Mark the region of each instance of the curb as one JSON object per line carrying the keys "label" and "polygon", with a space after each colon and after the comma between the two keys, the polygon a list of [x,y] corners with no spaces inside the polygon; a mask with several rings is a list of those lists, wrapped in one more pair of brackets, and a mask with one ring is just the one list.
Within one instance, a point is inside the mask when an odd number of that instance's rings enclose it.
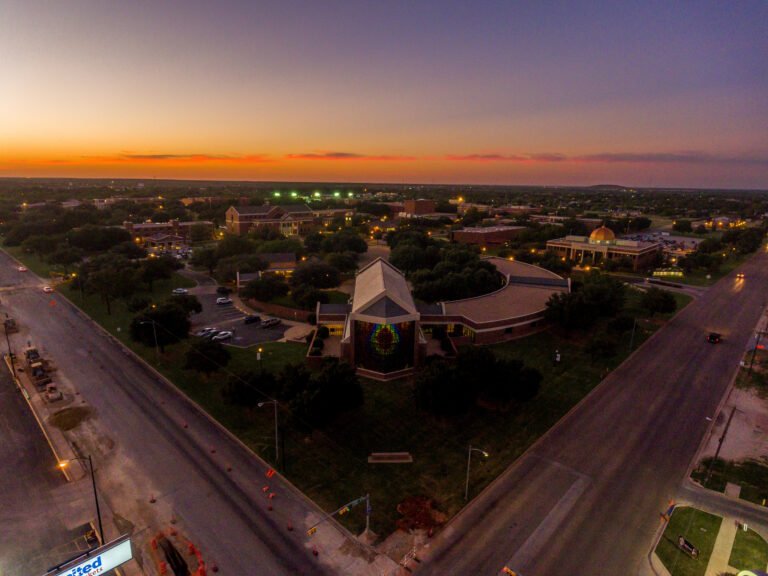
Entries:
{"label": "curb", "polygon": [[[201,406],[151,365],[95,321],[63,294],[59,293],[63,301],[69,306],[81,317],[88,320],[99,331],[126,355],[131,357],[136,363],[148,370],[160,382],[189,405],[195,411],[231,440],[241,447],[253,458],[267,469],[272,469],[271,465],[265,461],[241,440],[204,410]],[[278,473],[286,488],[316,513],[323,517],[328,514],[320,506],[308,497],[284,476]],[[386,556],[374,548],[359,541],[348,529],[332,519],[327,524],[332,526],[344,537],[358,547],[372,551],[378,556]]]}

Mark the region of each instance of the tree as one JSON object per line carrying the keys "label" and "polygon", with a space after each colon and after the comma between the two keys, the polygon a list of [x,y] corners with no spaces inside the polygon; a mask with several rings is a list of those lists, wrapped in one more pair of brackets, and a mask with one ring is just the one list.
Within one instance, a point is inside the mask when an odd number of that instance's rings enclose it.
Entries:
{"label": "tree", "polygon": [[273,275],[263,275],[261,278],[250,281],[246,285],[240,292],[241,296],[245,298],[251,298],[265,302],[284,295],[288,293],[289,289],[289,285],[281,277]]}
{"label": "tree", "polygon": [[676,220],[673,224],[673,230],[677,232],[685,233],[689,233],[693,231],[693,228],[690,220]]}
{"label": "tree", "polygon": [[81,267],[81,272],[85,276],[79,280],[84,283],[84,287],[87,291],[99,294],[107,307],[107,313],[111,316],[111,303],[114,298],[128,298],[136,292],[136,270],[128,260],[105,256],[95,260],[89,264],[96,268]]}
{"label": "tree", "polygon": [[243,273],[252,273],[265,270],[269,265],[256,255],[251,255],[241,254],[220,259],[216,267],[215,275],[218,280],[223,283],[235,281],[238,272]]}
{"label": "tree", "polygon": [[311,426],[318,427],[324,426],[331,422],[339,413],[353,409],[363,404],[363,392],[359,380],[353,367],[346,363],[333,360],[327,360],[319,374],[306,382],[305,388],[297,392],[290,402],[291,410],[302,420]]}
{"label": "tree", "polygon": [[73,247],[64,246],[60,246],[56,251],[49,255],[47,259],[49,263],[62,266],[64,270],[65,274],[67,274],[70,268],[81,261],[83,255],[81,250]]}
{"label": "tree", "polygon": [[190,259],[190,263],[194,266],[207,269],[209,274],[213,275],[219,259],[216,248],[208,247],[203,248],[196,248],[193,253],[192,257]]}
{"label": "tree", "polygon": [[184,368],[194,370],[205,374],[209,374],[227,365],[231,357],[229,351],[223,347],[220,342],[204,339],[200,339],[193,343],[186,354]]}
{"label": "tree", "polygon": [[147,251],[142,247],[131,241],[127,241],[116,245],[111,248],[109,252],[122,256],[131,260],[139,260],[147,257]]}
{"label": "tree", "polygon": [[235,375],[229,378],[223,389],[222,393],[225,400],[229,403],[249,409],[255,407],[258,403],[268,399],[272,396],[277,388],[277,382],[275,377],[271,372],[260,370],[253,372],[247,372]]}
{"label": "tree", "polygon": [[154,282],[158,280],[171,279],[173,272],[182,266],[176,259],[170,256],[162,256],[155,258],[149,258],[143,261],[139,269],[139,277],[142,282],[146,283],[150,292],[152,291]]}
{"label": "tree", "polygon": [[196,223],[191,226],[190,231],[190,242],[195,243],[204,242],[211,239],[213,234],[213,230],[209,224],[200,223]]}
{"label": "tree", "polygon": [[294,288],[291,293],[292,300],[301,308],[307,310],[313,310],[318,302],[327,303],[329,299],[326,293],[311,286],[301,285]]}
{"label": "tree", "polygon": [[349,230],[343,230],[339,232],[323,238],[322,243],[322,251],[326,253],[337,252],[352,252],[360,254],[367,252],[368,247],[366,241],[353,231]]}
{"label": "tree", "polygon": [[67,235],[70,245],[81,249],[90,253],[97,253],[104,252],[122,243],[131,241],[131,237],[128,231],[122,228],[111,226],[97,226],[89,224],[75,230],[71,230]]}
{"label": "tree", "polygon": [[155,345],[155,337],[157,340],[157,344],[163,352],[166,345],[175,343],[182,339],[187,338],[190,326],[187,314],[182,308],[171,301],[167,301],[152,309],[147,310],[133,318],[130,327],[130,333],[132,340],[140,342],[146,346],[151,347]]}
{"label": "tree", "polygon": [[55,237],[44,235],[33,235],[24,240],[21,245],[26,252],[30,252],[41,258],[52,253],[57,249],[60,239]]}
{"label": "tree", "polygon": [[325,260],[327,263],[342,272],[353,272],[357,267],[357,253],[348,251],[346,252],[333,252],[326,255]]}
{"label": "tree", "polygon": [[202,305],[199,300],[195,295],[185,294],[181,294],[177,295],[173,295],[171,298],[172,303],[182,309],[187,315],[198,314],[202,312]]}
{"label": "tree", "polygon": [[291,278],[290,283],[292,287],[302,286],[309,286],[320,289],[327,288],[332,288],[338,286],[341,280],[339,270],[323,262],[308,262],[298,265]]}
{"label": "tree", "polygon": [[442,360],[433,360],[421,371],[416,375],[414,390],[416,403],[418,407],[438,417],[454,417],[465,414],[475,402],[477,395],[475,389],[466,382],[461,381],[453,367]]}
{"label": "tree", "polygon": [[247,238],[235,235],[230,235],[228,234],[219,242],[216,251],[216,256],[220,259],[246,254],[252,254],[255,250],[255,244]]}
{"label": "tree", "polygon": [[312,253],[317,253],[321,251],[321,247],[323,242],[324,236],[318,232],[313,232],[304,237],[304,247],[307,252]]}
{"label": "tree", "polygon": [[653,316],[656,313],[670,313],[675,311],[677,307],[676,301],[673,295],[669,292],[655,287],[650,287],[643,295],[641,299],[641,306]]}

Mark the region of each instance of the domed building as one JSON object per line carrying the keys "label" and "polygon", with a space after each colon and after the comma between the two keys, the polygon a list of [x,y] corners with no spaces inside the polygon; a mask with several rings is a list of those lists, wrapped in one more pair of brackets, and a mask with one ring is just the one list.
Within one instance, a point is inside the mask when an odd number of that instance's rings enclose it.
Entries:
{"label": "domed building", "polygon": [[547,249],[566,259],[577,263],[598,266],[606,260],[616,260],[629,259],[632,264],[632,270],[637,271],[652,266],[662,251],[662,245],[657,242],[646,242],[634,240],[617,239],[615,233],[608,227],[603,225],[593,230],[589,237],[570,235],[547,242]]}
{"label": "domed building", "polygon": [[589,243],[594,244],[615,244],[616,239],[613,231],[603,225],[593,230],[589,238]]}

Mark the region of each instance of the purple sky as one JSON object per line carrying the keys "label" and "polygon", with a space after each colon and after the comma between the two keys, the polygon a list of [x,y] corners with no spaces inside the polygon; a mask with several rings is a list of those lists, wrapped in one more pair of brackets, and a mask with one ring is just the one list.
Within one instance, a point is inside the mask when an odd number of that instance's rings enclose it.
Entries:
{"label": "purple sky", "polygon": [[0,53],[4,65],[0,83],[0,175],[120,176],[259,179],[581,184],[604,182],[650,185],[768,188],[768,2],[463,2],[171,1],[91,1],[44,2],[5,0],[0,8]]}

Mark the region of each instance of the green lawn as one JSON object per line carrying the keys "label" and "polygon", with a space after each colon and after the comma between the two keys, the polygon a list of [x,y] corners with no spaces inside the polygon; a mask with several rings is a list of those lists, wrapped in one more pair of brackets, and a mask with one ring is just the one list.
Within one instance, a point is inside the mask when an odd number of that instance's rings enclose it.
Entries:
{"label": "green lawn", "polygon": [[[674,512],[656,549],[656,554],[672,576],[704,576],[723,518],[689,507],[678,507]],[[699,555],[696,560],[678,547],[678,536],[682,536],[699,550]]]}
{"label": "green lawn", "polygon": [[43,279],[47,279],[51,277],[52,266],[39,258],[33,254],[25,252],[20,246],[18,247],[3,247],[2,249],[9,254],[20,261],[22,261],[25,266]]}
{"label": "green lawn", "polygon": [[764,570],[768,564],[768,543],[757,533],[750,529],[744,531],[739,529],[736,536],[729,561],[729,565],[740,570]]}
{"label": "green lawn", "polygon": [[[373,510],[372,529],[383,536],[394,530],[398,516],[396,505],[408,496],[425,495],[435,500],[439,509],[451,516],[463,507],[467,448],[470,443],[490,452],[490,458],[473,461],[469,492],[474,496],[506,469],[516,458],[600,382],[607,372],[619,364],[629,353],[664,323],[665,317],[640,317],[634,330],[612,335],[617,345],[613,357],[593,359],[585,347],[591,335],[575,333],[562,335],[552,330],[492,347],[500,357],[518,358],[543,372],[542,391],[536,399],[503,412],[473,408],[465,417],[445,422],[419,410],[414,404],[412,383],[409,379],[386,383],[363,380],[364,404],[358,411],[342,415],[325,430],[312,432],[294,420],[286,406],[281,406],[279,417],[283,444],[283,467],[288,478],[327,511],[370,492]],[[221,393],[230,374],[259,368],[255,348],[246,350],[229,348],[233,358],[226,369],[207,377],[182,369],[188,341],[168,347],[157,361],[154,349],[130,342],[127,332],[132,317],[122,302],[115,302],[110,316],[100,298],[62,289],[64,294],[159,370],[255,451],[270,462],[274,460],[274,418],[271,406],[250,409],[228,404]],[[303,362],[307,347],[301,344],[271,343],[263,345],[263,368],[276,372],[287,363]],[[370,452],[407,451],[413,455],[413,464],[367,464]],[[173,287],[189,285],[189,281],[177,276],[171,281],[157,282],[151,298],[159,301],[169,296]],[[358,507],[340,519],[350,530],[360,531],[364,525],[364,511]],[[638,313],[639,292],[628,291],[627,313]],[[601,319],[590,334],[605,332],[607,320]],[[559,366],[551,365],[555,349],[562,353]]]}

